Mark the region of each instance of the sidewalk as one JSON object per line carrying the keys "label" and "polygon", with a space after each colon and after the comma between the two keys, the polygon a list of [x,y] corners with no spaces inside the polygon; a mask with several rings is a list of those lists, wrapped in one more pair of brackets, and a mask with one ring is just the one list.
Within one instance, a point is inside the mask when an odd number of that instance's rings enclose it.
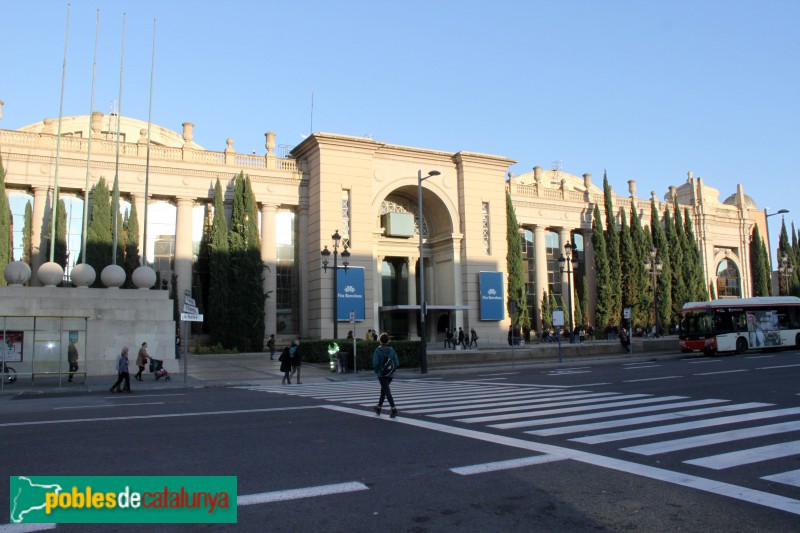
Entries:
{"label": "sidewalk", "polygon": [[[584,344],[581,355],[567,355],[559,362],[552,345],[530,345],[525,348],[536,352],[526,358],[522,356],[523,349],[500,348],[462,351],[442,350],[429,350],[429,361],[440,361],[440,364],[429,364],[428,377],[500,369],[539,367],[568,367],[599,361],[603,362],[648,360],[686,356],[677,351],[668,352],[636,351],[631,355],[608,352],[609,344],[600,341],[594,351]],[[133,391],[158,391],[191,388],[243,386],[280,385],[283,376],[278,359],[270,360],[267,353],[250,353],[246,354],[202,355],[189,354],[178,361],[180,370],[171,374],[169,382],[162,378],[157,381],[152,373],[144,372],[142,382],[134,380],[131,374],[131,387]],[[0,396],[107,392],[116,379],[115,375],[99,376],[89,375],[84,382],[77,375],[74,383],[67,382],[66,376],[58,377],[37,377],[36,383],[31,383],[30,376],[19,376],[14,384],[2,384]],[[301,369],[301,384],[376,379],[372,369],[358,369],[357,373],[332,373],[327,364],[303,363]],[[407,369],[400,368],[397,372],[398,379],[411,379],[423,377],[419,368]],[[292,386],[297,386],[294,377]]]}

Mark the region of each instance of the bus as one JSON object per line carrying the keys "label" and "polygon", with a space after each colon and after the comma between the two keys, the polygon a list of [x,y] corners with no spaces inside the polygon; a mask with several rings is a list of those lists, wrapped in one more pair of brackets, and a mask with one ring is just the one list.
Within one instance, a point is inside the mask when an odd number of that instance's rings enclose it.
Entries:
{"label": "bus", "polygon": [[792,296],[737,298],[719,299],[708,302],[688,302],[682,307],[679,328],[679,341],[681,352],[702,351],[709,355],[718,352],[734,352],[739,355],[750,349],[768,349],[784,347],[800,347],[800,298]]}

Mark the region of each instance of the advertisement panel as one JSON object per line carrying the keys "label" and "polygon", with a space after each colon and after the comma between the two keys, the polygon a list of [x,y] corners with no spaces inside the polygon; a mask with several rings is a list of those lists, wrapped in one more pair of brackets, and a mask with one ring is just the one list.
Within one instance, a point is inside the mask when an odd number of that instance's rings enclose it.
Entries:
{"label": "advertisement panel", "polygon": [[365,308],[364,287],[365,269],[362,267],[351,267],[346,270],[340,267],[337,272],[337,311],[336,315],[338,321],[349,321],[351,312],[354,312],[356,321],[363,321],[365,318]]}
{"label": "advertisement panel", "polygon": [[23,332],[19,331],[0,331],[0,347],[2,347],[2,352],[0,352],[0,360],[4,360],[6,362],[21,362],[23,359]]}
{"label": "advertisement panel", "polygon": [[503,272],[496,272],[484,271],[479,273],[480,297],[480,320],[504,320],[505,314],[503,279]]}

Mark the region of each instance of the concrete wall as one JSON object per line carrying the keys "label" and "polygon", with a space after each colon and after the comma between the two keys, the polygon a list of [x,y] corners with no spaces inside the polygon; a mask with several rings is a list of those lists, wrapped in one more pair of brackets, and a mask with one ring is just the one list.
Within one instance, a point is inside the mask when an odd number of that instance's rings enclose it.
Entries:
{"label": "concrete wall", "polygon": [[174,355],[175,327],[172,302],[165,291],[80,288],[16,287],[0,287],[0,331],[24,331],[22,362],[8,362],[22,375],[32,372],[35,360],[38,367],[47,362],[65,371],[70,331],[77,332],[80,370],[92,375],[116,375],[116,360],[123,346],[129,346],[131,370],[135,372],[135,357],[142,342],[147,342],[149,355],[164,360],[164,367],[171,372],[179,371]]}

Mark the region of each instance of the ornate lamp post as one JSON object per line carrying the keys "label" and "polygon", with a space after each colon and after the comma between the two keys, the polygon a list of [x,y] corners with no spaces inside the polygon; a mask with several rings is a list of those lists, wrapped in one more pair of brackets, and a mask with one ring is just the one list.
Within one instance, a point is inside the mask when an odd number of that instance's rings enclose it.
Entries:
{"label": "ornate lamp post", "polygon": [[783,252],[778,269],[778,270],[783,281],[779,294],[789,295],[789,288],[791,274],[793,273],[794,267],[789,263],[789,259],[787,254]]}
{"label": "ornate lamp post", "polygon": [[[333,241],[333,272],[334,276],[333,293],[333,338],[337,340],[338,336],[338,256],[341,255],[344,269],[346,271],[349,265],[349,261],[350,253],[346,244],[344,245],[341,254],[339,251],[339,245],[341,240],[341,236],[337,230],[331,237]],[[326,245],[321,252],[324,273],[327,269],[331,252]]]}
{"label": "ornate lamp post", "polygon": [[570,343],[574,341],[573,334],[574,328],[573,323],[572,300],[572,290],[571,283],[573,274],[578,265],[578,260],[576,252],[577,246],[573,243],[567,242],[564,246],[564,254],[560,256],[558,261],[561,274],[567,273],[568,289],[568,318]]}
{"label": "ornate lamp post", "polygon": [[651,274],[654,296],[654,303],[655,337],[659,336],[659,324],[658,305],[657,282],[657,277],[662,273],[663,267],[662,259],[657,258],[657,250],[654,246],[650,248],[649,257],[645,259],[645,269]]}
{"label": "ornate lamp post", "polygon": [[435,169],[428,172],[427,176],[422,177],[422,170],[418,170],[418,222],[419,244],[419,262],[420,296],[420,337],[421,341],[420,356],[421,374],[427,373],[427,344],[426,321],[426,315],[427,309],[425,295],[424,260],[423,251],[423,223],[422,200],[422,181],[431,177],[440,175],[441,173]]}

